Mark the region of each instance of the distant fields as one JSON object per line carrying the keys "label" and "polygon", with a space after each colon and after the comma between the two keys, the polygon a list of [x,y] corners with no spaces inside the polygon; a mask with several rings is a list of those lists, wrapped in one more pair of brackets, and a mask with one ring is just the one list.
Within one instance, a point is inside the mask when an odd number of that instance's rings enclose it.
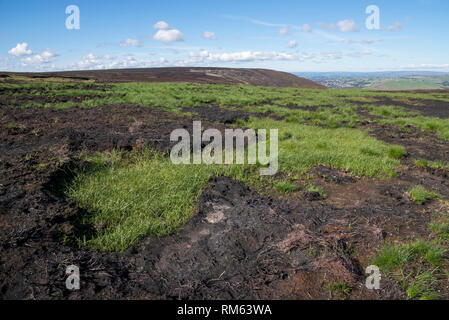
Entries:
{"label": "distant fields", "polygon": [[392,90],[413,90],[436,89],[449,89],[449,75],[429,76],[425,76],[415,75],[417,76],[373,77],[368,76],[358,77],[340,77],[332,78],[332,77],[317,79],[314,80],[330,88],[354,88],[369,89]]}

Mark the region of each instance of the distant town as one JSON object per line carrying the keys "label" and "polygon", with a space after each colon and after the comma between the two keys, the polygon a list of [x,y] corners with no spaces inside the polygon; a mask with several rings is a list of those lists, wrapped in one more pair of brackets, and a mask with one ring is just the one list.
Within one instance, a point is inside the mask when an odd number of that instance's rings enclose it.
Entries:
{"label": "distant town", "polygon": [[358,72],[319,72],[293,73],[296,75],[307,78],[331,88],[357,88],[372,89],[395,90],[439,89],[449,89],[449,73],[420,71],[422,72],[376,72],[372,73]]}

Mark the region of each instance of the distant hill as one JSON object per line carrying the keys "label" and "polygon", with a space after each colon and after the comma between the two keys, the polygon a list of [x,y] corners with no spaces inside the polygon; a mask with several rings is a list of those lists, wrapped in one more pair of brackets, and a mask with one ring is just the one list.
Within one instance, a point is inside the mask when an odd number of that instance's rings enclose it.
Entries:
{"label": "distant hill", "polygon": [[[325,88],[325,86],[312,81],[289,73],[264,69],[226,68],[172,67],[174,68],[147,68],[81,71],[48,72],[40,73],[14,73],[15,74],[35,78],[54,78],[52,77],[86,80],[94,80],[97,82],[184,82],[201,83],[224,84],[236,84],[302,88]],[[3,75],[10,75],[12,73],[2,72]]]}

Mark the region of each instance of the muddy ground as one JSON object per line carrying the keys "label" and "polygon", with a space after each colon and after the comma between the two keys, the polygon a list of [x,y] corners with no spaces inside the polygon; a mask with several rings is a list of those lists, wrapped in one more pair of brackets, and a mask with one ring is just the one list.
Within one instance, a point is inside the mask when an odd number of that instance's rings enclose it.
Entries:
{"label": "muddy ground", "polygon": [[[366,290],[364,269],[385,240],[415,239],[428,234],[427,226],[438,203],[434,202],[424,206],[413,203],[405,193],[410,187],[419,184],[438,191],[444,197],[449,197],[449,184],[446,171],[417,169],[410,159],[422,157],[438,160],[447,159],[449,144],[426,132],[423,143],[417,143],[420,131],[403,132],[370,124],[371,134],[384,141],[404,145],[408,153],[395,180],[383,180],[352,177],[346,172],[325,166],[318,166],[310,171],[314,181],[326,190],[328,198],[322,199],[298,191],[288,197],[261,196],[241,183],[225,177],[212,178],[198,201],[198,212],[178,233],[168,237],[143,239],[137,246],[122,253],[101,253],[78,248],[63,241],[77,233],[76,217],[84,213],[55,188],[63,177],[67,179],[74,168],[84,165],[79,159],[80,152],[92,152],[120,148],[127,150],[149,145],[163,152],[170,150],[169,133],[176,128],[191,129],[192,119],[201,119],[205,128],[212,122],[219,122],[223,126],[249,115],[244,112],[214,112],[190,109],[193,116],[177,115],[149,107],[123,106],[107,106],[89,109],[73,108],[60,110],[31,108],[23,109],[3,106],[0,111],[0,297],[4,299],[342,299],[406,299],[398,283],[387,277],[383,279],[381,291]],[[79,266],[81,273],[81,290],[69,292],[65,287],[65,267],[71,264]],[[354,289],[346,296],[339,296],[329,290],[329,284],[343,282]],[[442,288],[443,297],[448,298],[448,288]]]}

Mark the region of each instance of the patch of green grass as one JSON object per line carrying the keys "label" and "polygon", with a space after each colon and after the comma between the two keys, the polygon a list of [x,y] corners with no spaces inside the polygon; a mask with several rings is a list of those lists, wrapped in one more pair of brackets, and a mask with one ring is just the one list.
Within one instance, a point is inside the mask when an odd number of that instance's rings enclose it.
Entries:
{"label": "patch of green grass", "polygon": [[329,284],[328,288],[331,293],[341,299],[347,299],[351,293],[352,292],[352,288],[342,282],[335,282],[337,283],[333,283]]}
{"label": "patch of green grass", "polygon": [[422,158],[414,161],[415,165],[421,167],[425,168],[427,167],[435,169],[447,169],[449,168],[449,164],[446,163],[440,160],[436,161],[429,161],[425,159]]}
{"label": "patch of green grass", "polygon": [[431,300],[436,300],[440,298],[433,287],[437,280],[435,276],[430,272],[423,272],[415,277],[408,287],[406,291],[407,295],[410,299]]}
{"label": "patch of green grass", "polygon": [[439,266],[443,260],[445,251],[443,248],[429,241],[419,240],[408,244],[396,245],[386,245],[374,259],[373,264],[377,266],[384,271],[392,271],[403,268],[408,264],[419,261],[426,261],[433,266]]}
{"label": "patch of green grass", "polygon": [[392,246],[388,245],[384,247],[378,255],[374,258],[373,264],[377,266],[384,271],[390,271],[404,267],[408,263],[419,257],[425,256],[431,246],[426,242],[422,241],[418,241],[409,244],[396,246]]}
{"label": "patch of green grass", "polygon": [[369,113],[373,115],[385,118],[392,119],[403,117],[407,117],[417,115],[419,114],[416,112],[409,111],[401,107],[397,106],[390,106],[386,105],[382,106],[364,105],[370,112]]}
{"label": "patch of green grass", "polygon": [[405,153],[404,148],[400,146],[390,146],[388,149],[387,153],[388,157],[392,158],[393,159],[400,159],[404,157]]}
{"label": "patch of green grass", "polygon": [[415,165],[419,166],[420,167],[427,167],[428,165],[428,161],[425,159],[421,159],[423,158],[419,159],[414,161]]}
{"label": "patch of green grass", "polygon": [[380,156],[380,153],[378,151],[371,149],[368,147],[361,147],[360,150],[361,153],[369,156]]}
{"label": "patch of green grass", "polygon": [[[278,121],[271,119],[251,118],[246,125],[253,128],[278,129],[281,137],[288,131],[292,136],[289,140],[279,140],[279,162],[280,170],[285,172],[296,171],[300,173],[304,173],[316,165],[321,164],[343,169],[349,169],[353,174],[361,176],[385,176],[394,171],[400,163],[397,159],[391,159],[388,155],[391,146],[375,139],[367,136],[365,132],[355,129],[343,128],[331,129],[304,125],[300,125],[286,121]],[[365,150],[369,150],[373,151],[368,154]]]}
{"label": "patch of green grass", "polygon": [[424,204],[433,199],[435,199],[439,197],[438,193],[434,191],[430,191],[426,190],[423,186],[419,185],[418,185],[409,190],[408,193],[415,203]]}
{"label": "patch of green grass", "polygon": [[437,236],[444,239],[449,239],[449,222],[445,221],[444,222],[440,222],[432,221],[430,225],[430,230],[433,232],[437,233]]}
{"label": "patch of green grass", "polygon": [[447,169],[449,168],[449,164],[444,162],[440,160],[438,161],[436,161],[430,162],[429,166],[432,168],[437,169]]}
{"label": "patch of green grass", "polygon": [[277,182],[274,186],[275,190],[276,190],[283,193],[291,193],[295,192],[299,190],[299,187],[289,182],[285,181],[279,181],[281,182]]}
{"label": "patch of green grass", "polygon": [[403,125],[412,125],[426,131],[435,131],[440,137],[444,139],[449,140],[449,119],[443,119],[432,117],[417,116],[412,118],[400,118],[393,120],[384,120],[383,123],[389,123]]}
{"label": "patch of green grass", "polygon": [[314,184],[309,184],[306,189],[307,192],[318,193],[322,198],[326,198],[327,196],[326,192],[320,187],[318,186],[312,185]]}
{"label": "patch of green grass", "polygon": [[102,230],[84,244],[93,248],[108,251],[121,251],[135,244],[138,239],[144,235],[162,236],[173,232],[189,218],[192,213],[197,198],[209,179],[220,172],[216,166],[198,165],[173,165],[169,159],[151,151],[147,150],[136,153],[126,154],[115,152],[100,154],[90,159],[93,166],[77,175],[66,194],[91,214],[86,222],[92,225],[102,225]]}
{"label": "patch of green grass", "polygon": [[447,215],[434,217],[439,221],[433,221],[430,225],[430,230],[437,233],[437,237],[432,236],[427,240],[417,240],[409,243],[394,245],[385,245],[372,261],[372,264],[377,265],[383,273],[392,276],[400,281],[409,299],[433,300],[440,298],[435,289],[438,284],[439,280],[436,275],[443,277],[448,275],[447,240],[444,236],[445,232],[449,231],[449,223],[447,223]]}

